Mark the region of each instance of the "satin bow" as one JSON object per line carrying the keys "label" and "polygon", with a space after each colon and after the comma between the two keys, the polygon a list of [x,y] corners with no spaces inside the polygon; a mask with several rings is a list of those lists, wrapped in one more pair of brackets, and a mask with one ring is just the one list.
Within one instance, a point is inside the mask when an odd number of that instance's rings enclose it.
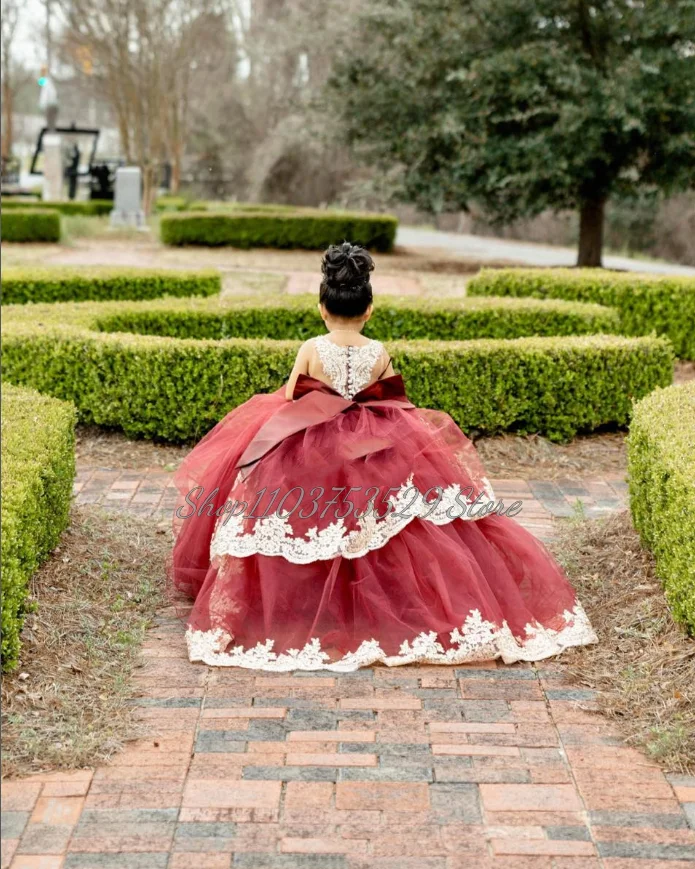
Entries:
{"label": "satin bow", "polygon": [[[359,392],[351,399],[346,399],[328,384],[307,375],[300,374],[296,383],[292,400],[282,407],[262,426],[249,444],[236,465],[238,469],[245,468],[256,462],[289,436],[310,427],[327,421],[355,406],[375,408],[384,407],[412,410],[416,408],[406,397],[404,384],[401,375],[395,375],[375,382]],[[391,441],[386,438],[361,439],[351,450],[348,458],[355,458],[391,446]]]}

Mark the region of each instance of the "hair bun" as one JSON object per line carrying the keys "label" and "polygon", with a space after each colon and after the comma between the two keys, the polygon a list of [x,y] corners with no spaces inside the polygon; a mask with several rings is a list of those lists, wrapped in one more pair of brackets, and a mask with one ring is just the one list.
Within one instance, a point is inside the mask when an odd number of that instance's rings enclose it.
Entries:
{"label": "hair bun", "polygon": [[330,246],[324,255],[322,262],[322,272],[324,276],[325,283],[333,287],[345,289],[360,288],[369,283],[369,277],[374,268],[373,260],[367,251],[359,245],[354,245],[348,242]]}

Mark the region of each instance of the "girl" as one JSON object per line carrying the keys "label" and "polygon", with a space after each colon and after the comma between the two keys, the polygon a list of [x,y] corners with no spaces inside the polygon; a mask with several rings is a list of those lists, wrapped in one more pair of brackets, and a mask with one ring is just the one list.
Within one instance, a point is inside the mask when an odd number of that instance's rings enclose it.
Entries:
{"label": "girl", "polygon": [[186,636],[191,661],[272,671],[315,670],[349,671],[379,662],[390,666],[415,662],[453,664],[500,657],[506,663],[547,658],[570,646],[596,642],[595,634],[565,575],[540,542],[501,511],[473,447],[447,414],[413,407],[383,345],[361,334],[372,313],[371,256],[362,248],[347,243],[329,248],[323,259],[319,309],[328,332],[302,345],[287,385],[273,394],[257,395],[227,415],[190,453],[176,476],[181,499],[176,513],[172,576],[175,585],[195,598]]}

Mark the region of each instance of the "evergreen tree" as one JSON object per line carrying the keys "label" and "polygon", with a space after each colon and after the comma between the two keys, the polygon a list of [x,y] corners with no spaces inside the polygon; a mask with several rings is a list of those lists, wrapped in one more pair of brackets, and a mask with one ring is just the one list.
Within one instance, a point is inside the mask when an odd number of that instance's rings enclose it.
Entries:
{"label": "evergreen tree", "polygon": [[355,25],[355,39],[337,61],[330,85],[331,100],[356,151],[384,172],[399,169],[400,197],[434,212],[465,208],[473,201],[498,223],[536,215],[547,208],[580,210],[579,266],[600,266],[605,206],[610,196],[659,191],[666,194],[695,186],[695,0],[407,0],[381,0]]}

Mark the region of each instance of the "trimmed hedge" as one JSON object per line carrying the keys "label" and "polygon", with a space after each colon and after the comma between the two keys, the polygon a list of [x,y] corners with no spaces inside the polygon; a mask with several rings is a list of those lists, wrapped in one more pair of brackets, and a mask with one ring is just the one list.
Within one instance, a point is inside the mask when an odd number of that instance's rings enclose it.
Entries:
{"label": "trimmed hedge", "polygon": [[156,212],[173,211],[182,211],[187,209],[189,201],[186,197],[173,195],[164,195],[157,198],[155,205]]}
{"label": "trimmed hedge", "polygon": [[2,542],[1,556],[2,576],[2,663],[4,669],[12,669],[18,661],[21,632],[30,578],[58,543],[61,534],[68,524],[73,482],[75,474],[74,433],[76,415],[73,405],[27,390],[4,384],[2,398]]}
{"label": "trimmed hedge", "polygon": [[231,246],[240,248],[263,247],[317,250],[347,240],[377,251],[387,252],[393,249],[398,220],[394,217],[387,215],[347,213],[325,211],[303,212],[294,211],[287,213],[274,211],[267,213],[257,211],[227,209],[228,211],[164,213],[160,221],[161,240],[166,244],[177,245]]}
{"label": "trimmed hedge", "polygon": [[[42,209],[54,210],[65,215],[77,215],[94,216],[110,214],[114,206],[113,200],[60,201],[48,201],[38,200],[35,205]],[[1,210],[12,210],[26,208],[28,203],[21,198],[3,197],[0,201]]]}
{"label": "trimmed hedge", "polygon": [[628,439],[628,464],[631,514],[643,542],[655,555],[657,572],[663,582],[667,599],[676,619],[686,625],[691,633],[695,635],[695,381],[655,391],[636,405]]}
{"label": "trimmed hedge", "polygon": [[679,358],[695,360],[695,278],[613,272],[600,269],[484,269],[467,284],[468,295],[503,296],[530,296],[538,298],[554,298],[597,303],[614,307],[619,311],[621,332],[631,335],[647,335],[653,332],[668,337],[671,341]]}
{"label": "trimmed hedge", "polygon": [[[514,338],[531,336],[576,335],[618,331],[617,315],[613,310],[600,306],[554,300],[518,299],[450,299],[439,301],[386,298],[377,307],[365,330],[366,335],[383,341],[400,340],[466,340],[484,338]],[[213,305],[193,301],[174,307],[170,304],[136,309],[129,308],[99,319],[99,327],[104,330],[182,338],[225,339],[235,337],[304,340],[320,333],[324,327],[318,313],[315,296],[290,296],[281,299],[252,297],[247,299],[227,298]]]}
{"label": "trimmed hedge", "polygon": [[129,268],[98,267],[80,268],[45,268],[9,267],[4,270],[2,284],[2,304],[21,304],[29,302],[49,302],[121,299],[126,300],[150,299],[165,296],[207,296],[218,294],[221,288],[221,278],[218,272],[183,272]]}
{"label": "trimmed hedge", "polygon": [[[276,390],[288,379],[299,342],[262,339],[195,340],[97,331],[99,322],[154,308],[179,310],[183,304],[196,306],[196,299],[167,302],[87,303],[4,307],[3,316],[4,339],[2,345],[4,373],[9,380],[74,402],[83,421],[122,428],[129,436],[159,437],[173,442],[201,437],[226,413],[256,393]],[[673,356],[669,343],[662,339],[596,335],[580,337],[554,337],[458,342],[399,341],[388,344],[395,366],[404,376],[411,399],[418,405],[447,411],[465,430],[538,432],[557,440],[607,424],[626,424],[633,400],[672,380]]]}
{"label": "trimmed hedge", "polygon": [[242,211],[248,213],[273,213],[324,214],[326,211],[314,208],[275,203],[254,203],[248,202],[195,200],[185,209],[191,211]]}
{"label": "trimmed hedge", "polygon": [[61,231],[60,214],[55,211],[40,209],[25,209],[10,210],[2,215],[1,226],[1,236],[3,242],[56,242],[60,241]]}

